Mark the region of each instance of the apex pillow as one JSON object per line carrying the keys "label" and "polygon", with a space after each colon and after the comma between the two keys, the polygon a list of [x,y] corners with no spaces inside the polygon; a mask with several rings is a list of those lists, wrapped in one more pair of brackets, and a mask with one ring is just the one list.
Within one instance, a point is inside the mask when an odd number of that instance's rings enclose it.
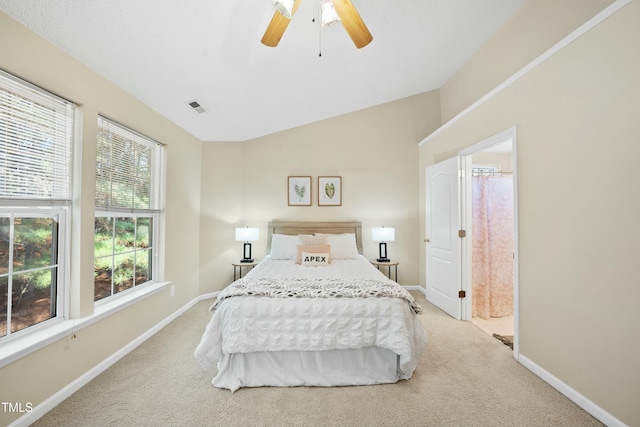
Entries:
{"label": "apex pillow", "polygon": [[296,246],[297,236],[293,235],[273,234],[272,236],[271,247],[270,255],[272,259],[283,260],[296,258]]}
{"label": "apex pillow", "polygon": [[327,242],[331,247],[331,259],[359,259],[359,254],[356,243],[355,234],[351,233],[339,234],[325,234],[317,233],[316,236],[327,238]]}
{"label": "apex pillow", "polygon": [[330,264],[330,260],[329,253],[327,252],[314,253],[310,252],[302,252],[301,257],[301,266],[311,266],[315,267],[320,266],[327,266]]}
{"label": "apex pillow", "polygon": [[[331,249],[330,245],[296,245],[297,249],[296,264],[302,264],[302,253],[313,254],[331,254]],[[328,258],[328,262],[330,262],[330,258]]]}

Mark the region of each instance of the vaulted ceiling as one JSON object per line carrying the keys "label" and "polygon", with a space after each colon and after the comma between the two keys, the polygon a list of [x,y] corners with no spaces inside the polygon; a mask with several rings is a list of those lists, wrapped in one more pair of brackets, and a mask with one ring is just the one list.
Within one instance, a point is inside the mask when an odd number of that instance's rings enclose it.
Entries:
{"label": "vaulted ceiling", "polygon": [[[373,42],[361,49],[357,49],[340,23],[321,29],[319,23],[320,0],[302,0],[279,45],[274,48],[263,46],[260,41],[274,13],[272,0],[134,0],[0,0],[0,9],[161,114],[203,141],[240,141],[254,138],[440,88],[515,11],[524,0],[351,0],[373,36]],[[199,115],[187,104],[196,99],[206,111]]]}

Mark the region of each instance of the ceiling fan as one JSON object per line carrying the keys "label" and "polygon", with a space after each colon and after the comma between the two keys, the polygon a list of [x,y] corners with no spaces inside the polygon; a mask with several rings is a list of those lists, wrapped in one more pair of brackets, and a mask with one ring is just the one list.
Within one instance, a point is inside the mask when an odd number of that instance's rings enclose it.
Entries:
{"label": "ceiling fan", "polygon": [[[348,34],[358,49],[367,45],[374,39],[356,9],[350,0],[322,0],[323,27],[337,21],[341,21]],[[291,19],[295,13],[301,1],[302,0],[273,0],[276,11],[266,30],[261,42],[265,45],[271,47],[276,47],[280,41]],[[327,15],[333,12],[336,16],[332,18]]]}

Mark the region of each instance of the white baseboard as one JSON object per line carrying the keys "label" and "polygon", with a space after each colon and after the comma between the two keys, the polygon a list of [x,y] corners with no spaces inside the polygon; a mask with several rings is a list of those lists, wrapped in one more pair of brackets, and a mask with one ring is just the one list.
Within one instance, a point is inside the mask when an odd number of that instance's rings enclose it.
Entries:
{"label": "white baseboard", "polygon": [[203,300],[215,298],[220,292],[218,291],[210,293],[201,295],[197,298],[197,301],[201,301]]}
{"label": "white baseboard", "polygon": [[402,286],[409,291],[419,291],[425,295],[426,295],[426,289],[418,285],[405,285],[407,286]]}
{"label": "white baseboard", "polygon": [[217,293],[200,296],[191,301],[170,315],[125,346],[60,390],[15,421],[8,426],[11,427],[18,427],[27,426],[33,423],[43,416],[52,409],[81,388],[133,350],[170,323],[198,302],[216,295]]}
{"label": "white baseboard", "polygon": [[580,393],[526,357],[520,354],[518,359],[520,363],[564,395],[601,422],[609,427],[628,427],[624,423],[600,407]]}

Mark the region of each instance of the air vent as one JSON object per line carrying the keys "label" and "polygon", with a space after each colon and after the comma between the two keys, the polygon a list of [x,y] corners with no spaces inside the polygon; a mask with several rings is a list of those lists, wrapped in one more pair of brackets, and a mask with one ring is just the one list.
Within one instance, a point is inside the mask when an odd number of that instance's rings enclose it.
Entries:
{"label": "air vent", "polygon": [[187,102],[187,105],[196,112],[200,114],[204,113],[207,111],[197,100],[194,100]]}

